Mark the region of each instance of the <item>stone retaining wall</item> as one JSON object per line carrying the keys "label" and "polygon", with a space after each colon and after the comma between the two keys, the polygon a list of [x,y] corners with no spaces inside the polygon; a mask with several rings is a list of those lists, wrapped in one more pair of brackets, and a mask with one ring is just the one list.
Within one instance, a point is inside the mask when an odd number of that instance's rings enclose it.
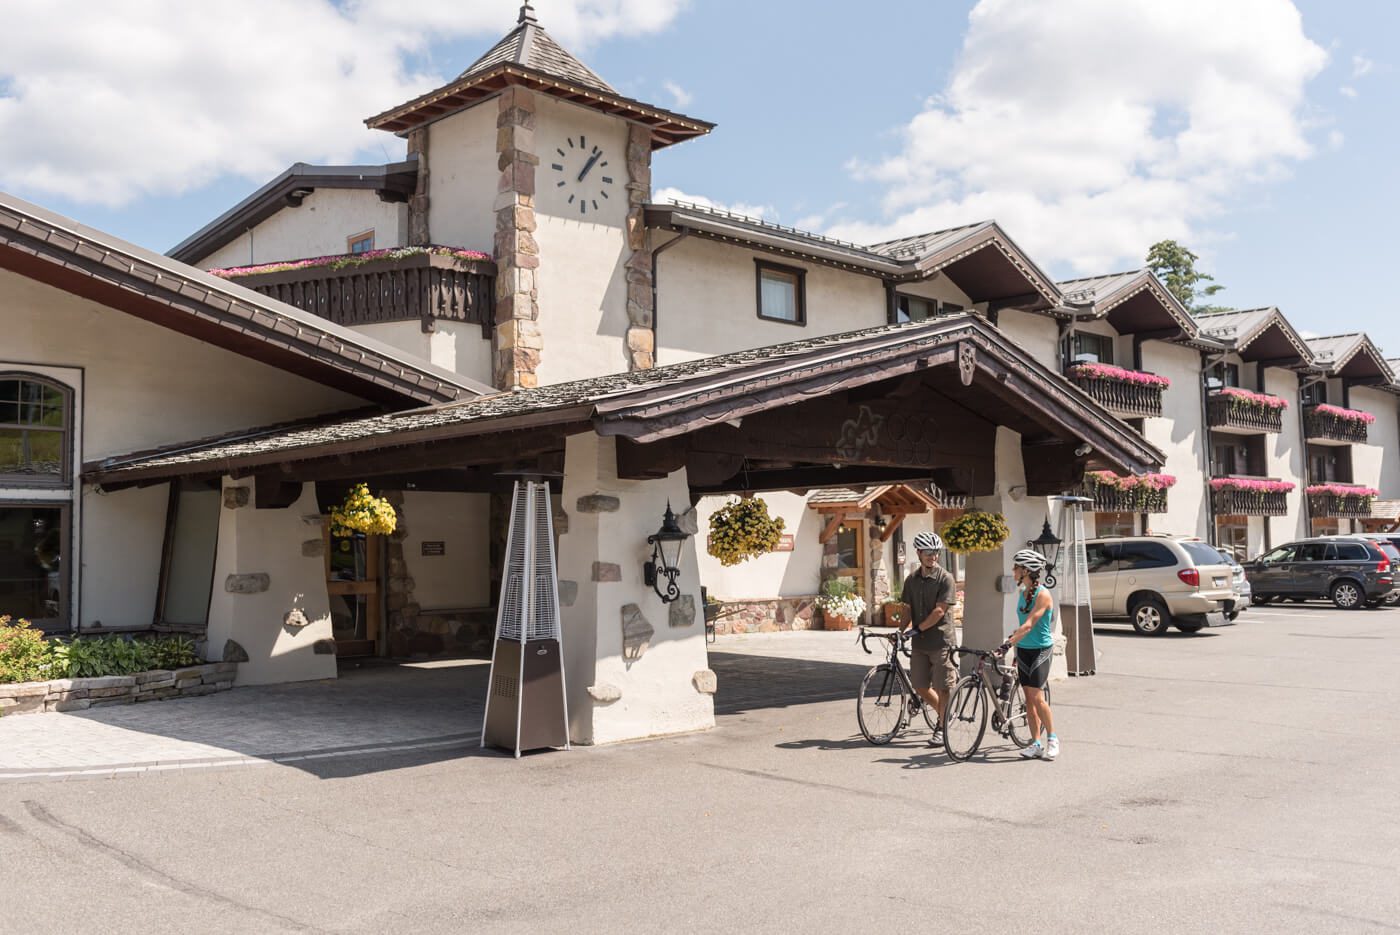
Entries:
{"label": "stone retaining wall", "polygon": [[153,670],[132,675],[50,680],[43,682],[0,684],[0,715],[73,711],[139,702],[210,694],[231,688],[237,673],[237,662],[220,662],[169,670]]}
{"label": "stone retaining wall", "polygon": [[790,631],[814,629],[820,626],[814,619],[816,595],[786,598],[723,601],[722,606],[725,615],[715,621],[715,633],[722,635],[748,633]]}

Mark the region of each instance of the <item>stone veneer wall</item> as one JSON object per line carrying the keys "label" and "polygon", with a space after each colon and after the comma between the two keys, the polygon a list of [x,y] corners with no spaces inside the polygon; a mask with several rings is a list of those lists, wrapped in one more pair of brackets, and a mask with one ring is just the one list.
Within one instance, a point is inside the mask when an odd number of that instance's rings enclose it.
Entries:
{"label": "stone veneer wall", "polygon": [[715,620],[715,633],[721,635],[805,630],[819,628],[815,619],[816,595],[783,598],[725,601],[722,606],[725,612],[738,611]]}
{"label": "stone veneer wall", "polygon": [[0,715],[74,711],[179,697],[199,696],[227,690],[232,687],[237,673],[237,662],[221,662],[170,670],[154,670],[132,675],[66,679],[0,685]]}
{"label": "stone veneer wall", "polygon": [[431,244],[431,234],[429,226],[430,199],[429,195],[430,173],[428,158],[428,143],[429,127],[425,126],[409,132],[407,140],[407,155],[417,158],[416,192],[408,198],[408,221],[407,244],[413,246],[426,246]]}
{"label": "stone veneer wall", "polygon": [[654,300],[654,283],[651,264],[652,258],[644,216],[644,209],[651,197],[651,131],[641,124],[629,124],[626,160],[629,180],[627,186],[629,208],[626,225],[628,246],[631,252],[626,264],[628,330],[626,334],[626,348],[629,370],[652,369],[655,358]]}
{"label": "stone veneer wall", "polygon": [[500,174],[496,203],[496,228],[493,253],[497,266],[495,327],[493,333],[493,378],[496,388],[507,390],[538,386],[537,372],[543,346],[538,320],[538,297],[536,277],[539,266],[539,248],[533,234],[537,227],[535,212],[535,174],[539,159],[535,152],[535,95],[524,87],[509,86],[499,97],[497,149]]}

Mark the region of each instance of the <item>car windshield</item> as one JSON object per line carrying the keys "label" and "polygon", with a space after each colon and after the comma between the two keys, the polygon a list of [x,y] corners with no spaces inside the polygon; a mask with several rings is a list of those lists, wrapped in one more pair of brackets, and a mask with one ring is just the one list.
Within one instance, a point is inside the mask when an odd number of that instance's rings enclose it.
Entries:
{"label": "car windshield", "polygon": [[1224,548],[1218,548],[1217,551],[1225,562],[1235,567],[1240,566],[1234,555]]}
{"label": "car windshield", "polygon": [[1184,541],[1179,543],[1195,565],[1217,565],[1228,564],[1216,548],[1203,542]]}

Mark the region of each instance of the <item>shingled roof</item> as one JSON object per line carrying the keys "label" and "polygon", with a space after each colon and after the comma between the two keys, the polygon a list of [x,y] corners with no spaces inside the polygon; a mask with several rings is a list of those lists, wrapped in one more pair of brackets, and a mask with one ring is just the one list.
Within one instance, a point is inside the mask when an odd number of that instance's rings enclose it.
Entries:
{"label": "shingled roof", "polygon": [[509,33],[458,76],[458,81],[484,74],[496,66],[505,63],[517,64],[549,76],[567,79],[583,86],[613,94],[617,93],[615,89],[549,36],[539,24],[531,5],[527,2],[522,6],[517,27]]}
{"label": "shingled roof", "polygon": [[1178,328],[1181,332],[1177,340],[1187,343],[1199,341],[1201,329],[1190,313],[1150,270],[1146,268],[1058,282],[1057,286],[1065,296],[1066,302],[1075,307],[1087,306],[1094,318],[1106,318],[1120,334],[1163,331]]}
{"label": "shingled roof", "polygon": [[1314,352],[1275,306],[1197,315],[1197,322],[1207,336],[1221,340],[1248,362],[1262,361],[1279,365],[1291,361],[1291,366],[1309,370],[1314,364]]}
{"label": "shingled roof", "polygon": [[1327,371],[1329,375],[1381,381],[1385,385],[1395,384],[1395,372],[1369,337],[1362,332],[1310,338],[1306,342],[1315,355],[1317,366]]}

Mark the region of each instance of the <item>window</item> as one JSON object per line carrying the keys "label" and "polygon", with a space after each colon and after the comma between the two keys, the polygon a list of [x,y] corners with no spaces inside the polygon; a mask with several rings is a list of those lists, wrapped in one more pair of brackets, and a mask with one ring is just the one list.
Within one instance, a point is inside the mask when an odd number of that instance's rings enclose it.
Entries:
{"label": "window", "polygon": [[1364,544],[1353,542],[1336,543],[1337,558],[1344,561],[1365,561],[1371,558],[1369,551]]}
{"label": "window", "polygon": [[65,387],[35,377],[0,374],[0,482],[25,486],[67,487],[69,480],[69,450],[70,396]]}
{"label": "window", "polygon": [[374,249],[375,239],[375,234],[373,230],[370,230],[347,238],[347,252],[351,254],[356,254],[368,252]]}
{"label": "window", "polygon": [[67,621],[68,564],[65,560],[68,553],[68,506],[64,504],[20,504],[0,503],[0,606],[5,614],[26,619],[49,630]]}
{"label": "window", "polygon": [[1095,535],[1102,537],[1117,536],[1131,536],[1136,534],[1136,516],[1130,512],[1100,512],[1095,514]]}
{"label": "window", "polygon": [[1295,548],[1291,546],[1284,546],[1276,549],[1262,556],[1259,560],[1266,564],[1286,563],[1294,561],[1295,553]]}
{"label": "window", "polygon": [[1328,543],[1305,543],[1298,546],[1294,561],[1303,562],[1320,562],[1327,558]]}
{"label": "window", "polygon": [[758,316],[762,319],[805,326],[805,269],[783,266],[758,260],[756,264],[757,270],[757,300]]}
{"label": "window", "polygon": [[1176,556],[1163,544],[1154,542],[1124,542],[1120,548],[1120,570],[1132,570],[1171,567],[1177,564]]}
{"label": "window", "polygon": [[173,484],[169,502],[156,617],[158,623],[199,628],[206,627],[214,572],[215,551],[221,504],[220,484],[179,481]]}
{"label": "window", "polygon": [[1240,387],[1240,376],[1239,365],[1233,364],[1221,363],[1212,368],[1208,375],[1208,384],[1214,388],[1227,387]]}
{"label": "window", "polygon": [[938,300],[898,294],[896,294],[896,322],[900,323],[925,321],[938,316]]}
{"label": "window", "polygon": [[1113,340],[1110,336],[1076,332],[1073,337],[1072,352],[1072,360],[1076,362],[1089,361],[1109,364],[1113,364]]}
{"label": "window", "polygon": [[1327,401],[1327,385],[1324,381],[1305,386],[1301,393],[1301,400],[1304,405],[1326,403]]}
{"label": "window", "polygon": [[1219,550],[1203,542],[1184,541],[1179,543],[1190,558],[1197,566],[1219,565],[1225,562]]}
{"label": "window", "polygon": [[1114,570],[1114,563],[1118,550],[1118,545],[1104,543],[1091,543],[1086,545],[1086,557],[1089,574],[1108,572]]}

